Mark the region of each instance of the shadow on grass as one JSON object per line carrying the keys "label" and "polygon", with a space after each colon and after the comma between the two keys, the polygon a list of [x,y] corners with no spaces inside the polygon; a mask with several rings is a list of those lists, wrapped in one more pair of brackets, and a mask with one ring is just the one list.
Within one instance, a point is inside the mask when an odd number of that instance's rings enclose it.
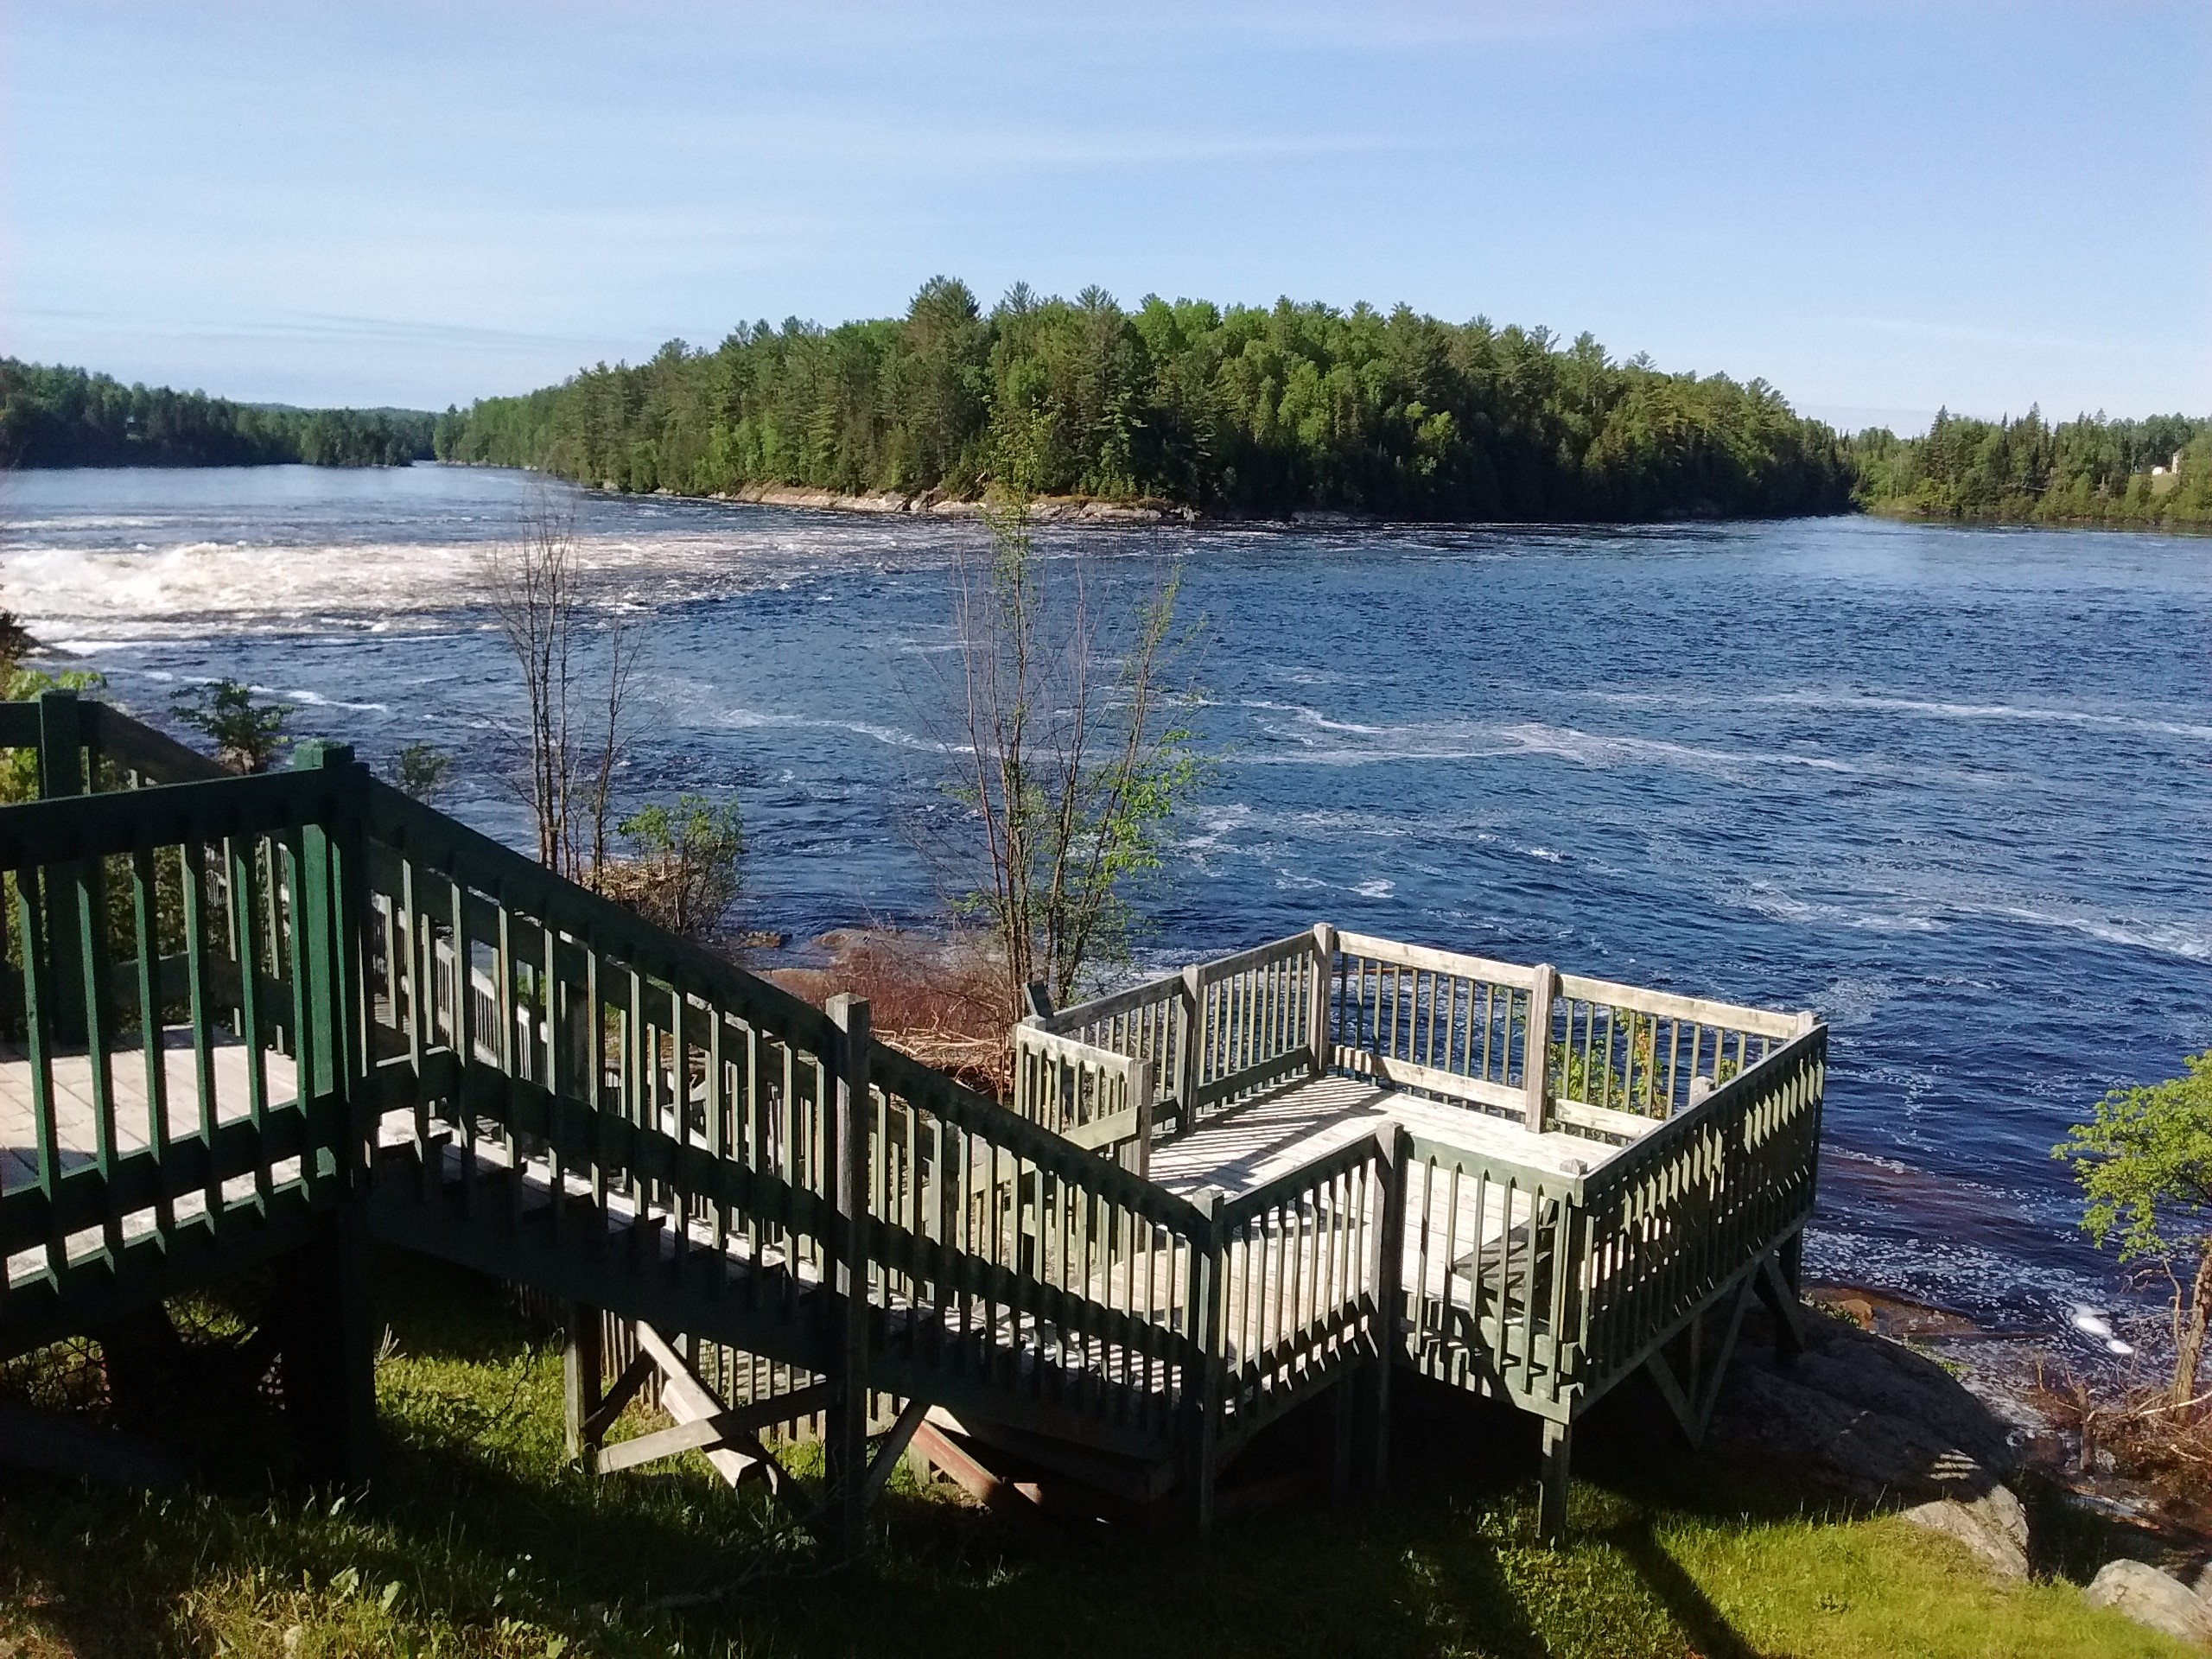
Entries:
{"label": "shadow on grass", "polygon": [[[382,1281],[400,1355],[387,1377],[385,1468],[372,1490],[339,1502],[279,1493],[249,1440],[217,1489],[166,1502],[29,1482],[0,1496],[0,1590],[32,1628],[74,1651],[97,1656],[210,1646],[210,1620],[241,1620],[274,1650],[284,1623],[308,1617],[462,1631],[461,1652],[544,1652],[555,1638],[595,1654],[740,1650],[805,1656],[854,1653],[1224,1656],[1666,1654],[1752,1659],[1755,1652],[1659,1541],[1667,1522],[1684,1516],[1745,1528],[1840,1512],[1840,1505],[1664,1445],[1669,1431],[1629,1401],[1592,1416],[1577,1447],[1579,1536],[1557,1555],[1534,1536],[1535,1430],[1526,1416],[1408,1379],[1395,1395],[1395,1470],[1389,1498],[1363,1508],[1297,1504],[1229,1524],[1215,1538],[1122,1528],[1076,1539],[1020,1517],[964,1508],[907,1485],[892,1491],[865,1563],[824,1576],[754,1492],[733,1493],[699,1466],[597,1479],[561,1461],[557,1358],[484,1281],[395,1260]],[[1326,1409],[1287,1421],[1255,1458],[1325,1471]],[[505,1643],[503,1621],[519,1621],[536,1646]]]}

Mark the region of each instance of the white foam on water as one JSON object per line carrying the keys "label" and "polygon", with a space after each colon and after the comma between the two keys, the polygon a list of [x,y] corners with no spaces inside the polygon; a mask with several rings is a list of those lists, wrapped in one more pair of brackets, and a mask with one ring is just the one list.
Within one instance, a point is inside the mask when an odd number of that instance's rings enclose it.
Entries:
{"label": "white foam on water", "polygon": [[1966,906],[1967,912],[2080,934],[2102,942],[2197,962],[2212,961],[2212,924],[2102,915],[2082,912],[2049,911],[2025,906]]}
{"label": "white foam on water", "polygon": [[1999,702],[1966,702],[1867,694],[1848,694],[1809,690],[1769,695],[1755,701],[1775,706],[1800,706],[1831,711],[1864,711],[1920,715],[1944,720],[2031,723],[2126,729],[2200,740],[2212,740],[2212,725],[2190,722],[2157,715]]}
{"label": "white foam on water", "polygon": [[771,712],[734,706],[720,712],[715,722],[724,727],[740,730],[768,728],[836,730],[866,737],[889,747],[938,753],[971,753],[973,748],[932,740],[894,728],[868,722]]}
{"label": "white foam on water", "polygon": [[[256,630],[274,622],[324,621],[376,625],[486,603],[491,594],[490,556],[497,544],[482,542],[391,542],[278,544],[195,540],[159,548],[16,547],[0,556],[0,582],[28,625],[42,632],[66,632],[82,646],[121,639]],[[826,546],[785,548],[784,539],[668,532],[648,537],[585,534],[575,538],[576,569],[588,595],[616,606],[646,607],[671,599],[742,590],[767,580],[801,583],[833,550]]]}
{"label": "white foam on water", "polygon": [[1746,908],[1776,920],[1811,925],[1837,926],[1881,932],[1921,933],[1940,931],[1946,924],[1935,914],[1916,910],[1901,911],[1858,907],[1833,902],[1805,899],[1763,882],[1754,882],[1731,895]]}

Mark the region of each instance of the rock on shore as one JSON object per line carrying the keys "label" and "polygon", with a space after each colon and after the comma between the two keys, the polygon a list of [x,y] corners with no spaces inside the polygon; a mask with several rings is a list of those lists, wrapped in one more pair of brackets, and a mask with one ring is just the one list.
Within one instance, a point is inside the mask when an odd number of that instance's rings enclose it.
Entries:
{"label": "rock on shore", "polygon": [[2031,1567],[2027,1512],[2006,1483],[2019,1461],[2006,1425],[1937,1363],[1897,1344],[1840,1321],[1816,1317],[1807,1319],[1808,1351],[1792,1365],[1779,1364],[1762,1343],[1740,1347],[1718,1403],[1711,1435],[1717,1445],[1798,1464],[1854,1498],[1901,1506],[1908,1521],[1962,1541],[2003,1578],[2025,1579]]}
{"label": "rock on shore", "polygon": [[2212,1649],[2212,1607],[2182,1583],[2146,1563],[2124,1559],[2107,1563],[2083,1593],[2091,1604],[2119,1611],[2136,1622],[2177,1639]]}

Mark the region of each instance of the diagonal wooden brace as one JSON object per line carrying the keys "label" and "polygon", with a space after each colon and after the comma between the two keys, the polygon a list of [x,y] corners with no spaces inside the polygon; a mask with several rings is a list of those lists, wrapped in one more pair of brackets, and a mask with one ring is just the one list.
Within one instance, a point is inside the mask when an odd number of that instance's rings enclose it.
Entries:
{"label": "diagonal wooden brace", "polygon": [[910,1400],[884,1438],[879,1442],[862,1482],[862,1503],[872,1504],[882,1492],[890,1477],[930,1410],[929,1402],[922,1399]]}
{"label": "diagonal wooden brace", "polygon": [[641,1351],[632,1360],[581,1425],[581,1439],[587,1444],[597,1447],[606,1433],[657,1368],[652,1357]]}
{"label": "diagonal wooden brace", "polygon": [[835,1390],[823,1383],[790,1395],[679,1423],[673,1427],[637,1437],[602,1450],[599,1460],[603,1473],[694,1450],[727,1449],[766,1466],[773,1462],[755,1437],[758,1428],[820,1408]]}

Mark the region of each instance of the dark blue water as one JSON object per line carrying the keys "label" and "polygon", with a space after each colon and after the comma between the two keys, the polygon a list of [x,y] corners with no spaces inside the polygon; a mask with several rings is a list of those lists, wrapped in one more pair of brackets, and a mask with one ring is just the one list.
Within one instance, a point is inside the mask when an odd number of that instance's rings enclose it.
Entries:
{"label": "dark blue water", "polygon": [[[2161,1077],[2212,1039],[2212,541],[2111,533],[1967,531],[1853,520],[1636,530],[1210,529],[1047,534],[1050,550],[1101,562],[1104,592],[1135,593],[1163,557],[1182,561],[1184,615],[1200,617],[1197,725],[1218,760],[1154,896],[1154,955],[1186,960],[1328,919],[1361,930],[1731,999],[1819,1010],[1835,1027],[1823,1209],[1812,1266],[2006,1323],[2050,1325],[2070,1302],[2113,1300],[2115,1271],[2080,1239],[2068,1179],[2048,1148],[2108,1085]],[[648,642],[639,730],[625,784],[638,799],[703,785],[739,791],[751,835],[748,924],[795,933],[935,913],[941,887],[913,827],[942,813],[950,550],[973,529],[666,500],[574,497],[596,594]],[[404,473],[26,474],[8,485],[5,600],[105,671],[120,699],[157,713],[175,677],[238,675],[302,704],[302,728],[350,738],[373,759],[420,738],[457,750],[470,777],[455,809],[502,834],[522,827],[500,785],[517,684],[482,607],[480,560],[537,486],[512,474],[418,468]]]}

